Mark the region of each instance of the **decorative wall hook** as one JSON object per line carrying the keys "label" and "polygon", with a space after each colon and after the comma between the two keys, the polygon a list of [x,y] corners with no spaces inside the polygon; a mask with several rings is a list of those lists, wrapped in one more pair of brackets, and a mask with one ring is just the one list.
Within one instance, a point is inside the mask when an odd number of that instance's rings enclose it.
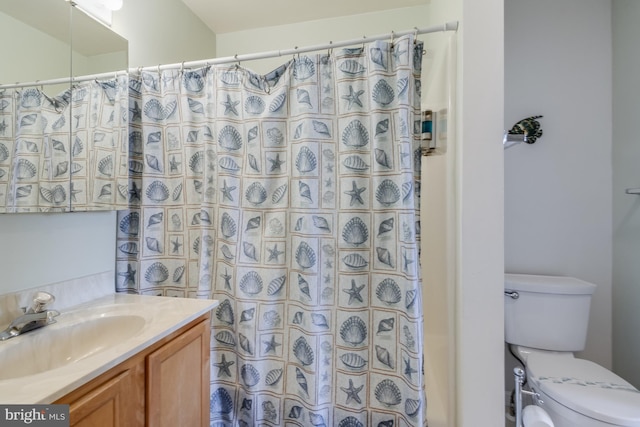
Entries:
{"label": "decorative wall hook", "polygon": [[536,116],[532,116],[521,120],[514,125],[508,132],[509,135],[525,135],[524,142],[529,144],[533,144],[538,138],[542,136],[543,132],[540,123],[536,120],[543,117],[541,114]]}

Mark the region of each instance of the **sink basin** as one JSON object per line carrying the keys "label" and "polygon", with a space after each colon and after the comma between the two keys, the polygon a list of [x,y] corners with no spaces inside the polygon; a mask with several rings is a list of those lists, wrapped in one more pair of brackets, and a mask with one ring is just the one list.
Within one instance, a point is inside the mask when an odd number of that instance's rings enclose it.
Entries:
{"label": "sink basin", "polygon": [[[0,342],[0,403],[5,404],[49,404],[54,403],[76,389],[163,339],[175,331],[209,312],[217,305],[217,301],[210,300],[113,293],[74,305],[50,306],[60,312],[55,323],[10,339]],[[8,326],[6,318],[1,328]]]}
{"label": "sink basin", "polygon": [[146,321],[144,317],[132,314],[108,313],[94,314],[88,318],[81,315],[59,316],[56,323],[0,343],[0,380],[5,380],[29,376],[58,368],[77,362],[118,344],[139,333],[145,325]]}

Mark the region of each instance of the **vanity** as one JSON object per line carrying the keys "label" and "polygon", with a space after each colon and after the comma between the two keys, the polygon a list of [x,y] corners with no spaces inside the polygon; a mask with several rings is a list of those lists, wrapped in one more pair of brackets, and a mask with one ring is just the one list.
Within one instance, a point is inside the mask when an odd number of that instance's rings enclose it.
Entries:
{"label": "vanity", "polygon": [[4,404],[69,404],[70,426],[155,426],[164,425],[209,426],[209,402],[210,312],[217,301],[122,294],[111,294],[62,310],[54,323],[0,343],[0,401]]}

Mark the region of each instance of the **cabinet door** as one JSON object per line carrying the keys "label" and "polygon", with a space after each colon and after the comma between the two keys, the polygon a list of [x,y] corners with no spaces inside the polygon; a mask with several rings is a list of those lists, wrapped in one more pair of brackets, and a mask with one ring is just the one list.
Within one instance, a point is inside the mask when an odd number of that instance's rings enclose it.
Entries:
{"label": "cabinet door", "polygon": [[209,357],[210,353],[209,342],[209,321],[203,321],[152,353],[147,358],[147,418],[148,426],[154,427],[163,426],[171,427],[182,426],[209,426]]}
{"label": "cabinet door", "polygon": [[144,364],[140,361],[116,375],[107,381],[87,392],[80,398],[70,404],[70,427],[121,427],[144,426]]}

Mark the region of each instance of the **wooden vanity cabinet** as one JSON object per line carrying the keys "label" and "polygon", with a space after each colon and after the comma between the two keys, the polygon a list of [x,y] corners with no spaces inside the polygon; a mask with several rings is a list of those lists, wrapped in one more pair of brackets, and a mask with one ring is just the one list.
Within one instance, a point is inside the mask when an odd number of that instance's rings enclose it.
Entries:
{"label": "wooden vanity cabinet", "polygon": [[210,323],[208,314],[199,318],[53,403],[70,405],[70,427],[104,427],[209,426],[209,391]]}
{"label": "wooden vanity cabinet", "polygon": [[77,427],[112,427],[145,426],[145,385],[144,364],[136,358],[123,363],[83,386],[56,402],[70,404],[70,426]]}
{"label": "wooden vanity cabinet", "polygon": [[164,345],[146,357],[146,413],[148,426],[209,426],[209,396],[210,374],[209,364],[210,352],[209,340],[210,334],[209,322],[202,322]]}

